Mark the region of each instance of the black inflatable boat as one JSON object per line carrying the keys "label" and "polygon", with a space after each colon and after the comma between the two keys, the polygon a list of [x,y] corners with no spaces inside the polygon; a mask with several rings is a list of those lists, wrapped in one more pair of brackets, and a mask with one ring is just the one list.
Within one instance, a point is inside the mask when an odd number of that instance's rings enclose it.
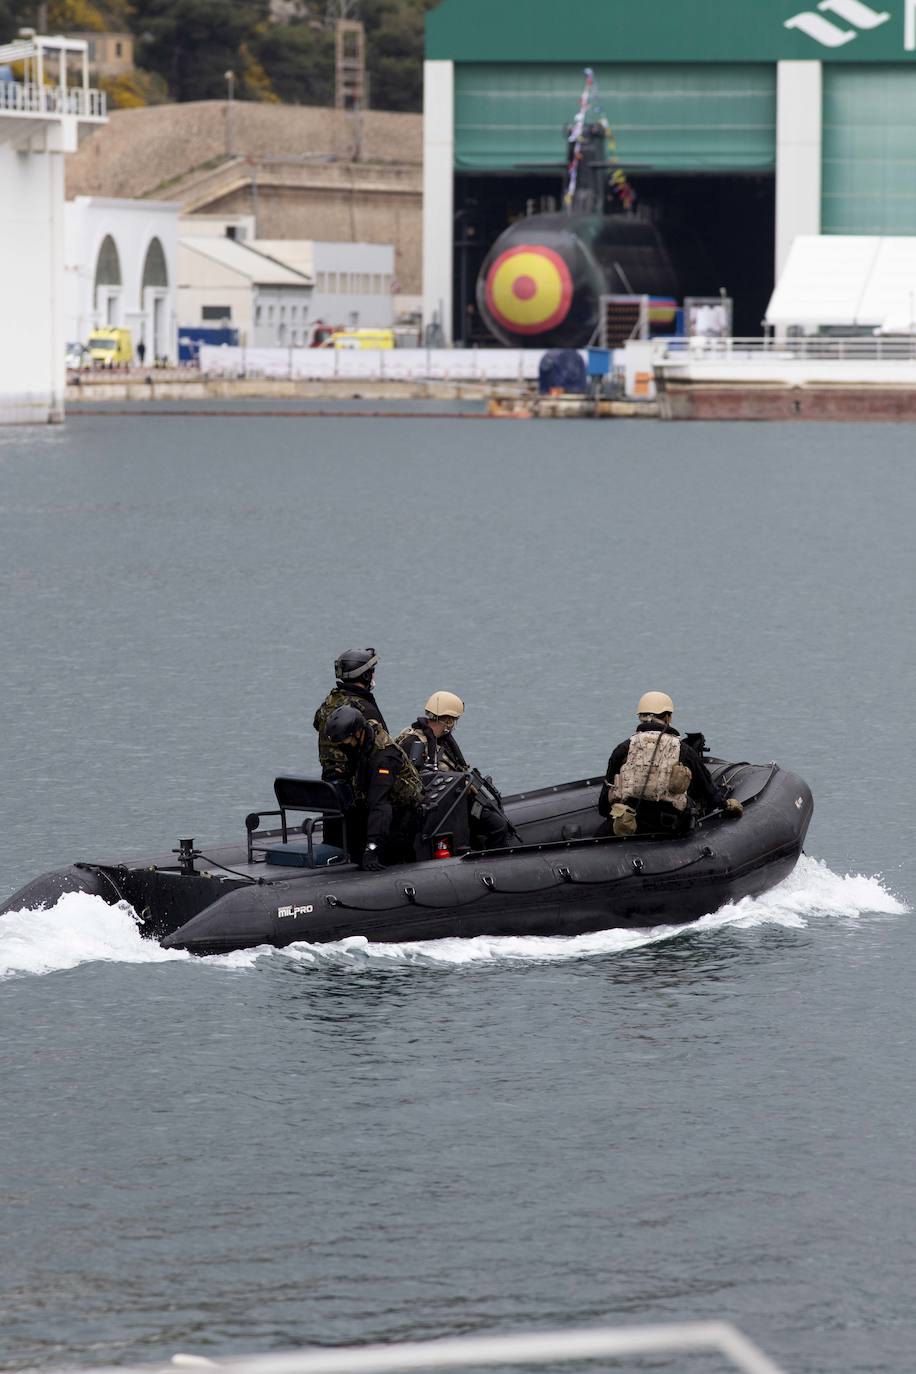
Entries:
{"label": "black inflatable boat", "polygon": [[0,912],[53,905],[67,891],[91,893],[114,905],[124,900],[138,913],[145,934],[167,946],[205,955],[264,944],[281,947],[297,941],[326,942],[357,935],[384,942],[487,935],[574,935],[614,927],[642,927],[689,922],[730,902],[771,889],[792,870],[801,852],[814,804],[804,781],[774,764],[758,765],[709,759],[710,770],[746,808],[740,819],[712,812],[685,834],[672,836],[597,837],[600,779],[587,779],[506,797],[503,804],[518,837],[510,850],[467,851],[467,775],[439,773],[433,787],[419,862],[363,873],[321,835],[323,824],[341,826],[334,789],[317,779],[286,776],[275,781],[276,809],[247,816],[245,842],[199,850],[187,839],[172,853],[142,859],[85,861],[35,879],[6,901]]}

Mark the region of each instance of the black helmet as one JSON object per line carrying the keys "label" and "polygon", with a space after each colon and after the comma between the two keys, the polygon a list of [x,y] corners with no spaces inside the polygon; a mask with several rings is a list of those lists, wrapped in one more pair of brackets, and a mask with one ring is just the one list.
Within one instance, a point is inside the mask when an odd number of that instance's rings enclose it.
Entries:
{"label": "black helmet", "polygon": [[372,647],[365,649],[353,649],[346,651],[339,656],[335,662],[334,669],[336,679],[341,682],[358,681],[364,677],[370,675],[373,668],[378,662],[378,657]]}
{"label": "black helmet", "polygon": [[329,742],[337,743],[353,735],[366,726],[367,722],[362,713],[355,707],[348,705],[341,705],[329,713],[325,723],[325,736]]}

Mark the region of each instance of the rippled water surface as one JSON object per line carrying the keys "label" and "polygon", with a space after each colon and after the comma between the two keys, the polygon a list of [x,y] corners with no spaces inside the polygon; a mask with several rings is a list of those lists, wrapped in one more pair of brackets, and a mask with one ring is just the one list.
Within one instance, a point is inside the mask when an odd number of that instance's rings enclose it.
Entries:
{"label": "rippled water surface", "polygon": [[811,782],[816,806],[805,858],[781,888],[676,930],[372,946],[361,940],[196,960],[143,942],[129,913],[81,896],[0,920],[0,1368],[70,1366],[481,1330],[592,1322],[730,1318],[794,1373],[910,1370],[916,1340],[913,1146],[916,790],[908,720],[916,681],[913,431],[905,426],[495,422],[475,418],[75,415],[64,429],[0,431],[0,702],[0,894],[60,862],[241,835],[244,813],[268,800],[276,772],[314,766],[313,714],[339,649],[372,643],[382,656],[376,692],[392,726],[407,724],[433,688],[457,690],[469,705],[459,734],[464,750],[508,791],[594,773],[630,727],[636,698],[649,686],[672,692],[683,728],[702,728],[723,756],[784,762]]}

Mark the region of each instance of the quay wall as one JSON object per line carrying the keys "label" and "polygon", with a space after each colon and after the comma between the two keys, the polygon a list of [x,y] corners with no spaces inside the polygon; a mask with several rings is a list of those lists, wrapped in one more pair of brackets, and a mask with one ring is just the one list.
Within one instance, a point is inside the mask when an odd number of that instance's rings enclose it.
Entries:
{"label": "quay wall", "polygon": [[661,419],[708,421],[722,420],[773,421],[799,420],[868,421],[916,421],[916,385],[883,383],[785,385],[775,384],[673,384],[669,382],[657,398]]}
{"label": "quay wall", "polygon": [[256,399],[345,401],[352,400],[479,400],[491,416],[508,419],[542,419],[587,418],[700,421],[747,420],[916,421],[916,388],[900,385],[810,386],[806,387],[703,385],[669,386],[655,401],[596,401],[590,397],[537,397],[530,384],[508,387],[505,380],[406,377],[402,379],[346,378],[219,377],[185,372],[179,375],[136,374],[120,377],[71,378],[65,391],[68,405],[119,402],[161,405],[183,401]]}

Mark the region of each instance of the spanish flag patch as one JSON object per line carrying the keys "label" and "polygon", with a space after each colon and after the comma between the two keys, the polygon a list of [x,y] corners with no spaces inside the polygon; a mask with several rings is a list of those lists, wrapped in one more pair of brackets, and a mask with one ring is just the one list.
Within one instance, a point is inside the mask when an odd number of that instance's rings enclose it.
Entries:
{"label": "spanish flag patch", "polygon": [[380,767],[378,770],[379,774],[388,776],[391,773],[389,769]]}

